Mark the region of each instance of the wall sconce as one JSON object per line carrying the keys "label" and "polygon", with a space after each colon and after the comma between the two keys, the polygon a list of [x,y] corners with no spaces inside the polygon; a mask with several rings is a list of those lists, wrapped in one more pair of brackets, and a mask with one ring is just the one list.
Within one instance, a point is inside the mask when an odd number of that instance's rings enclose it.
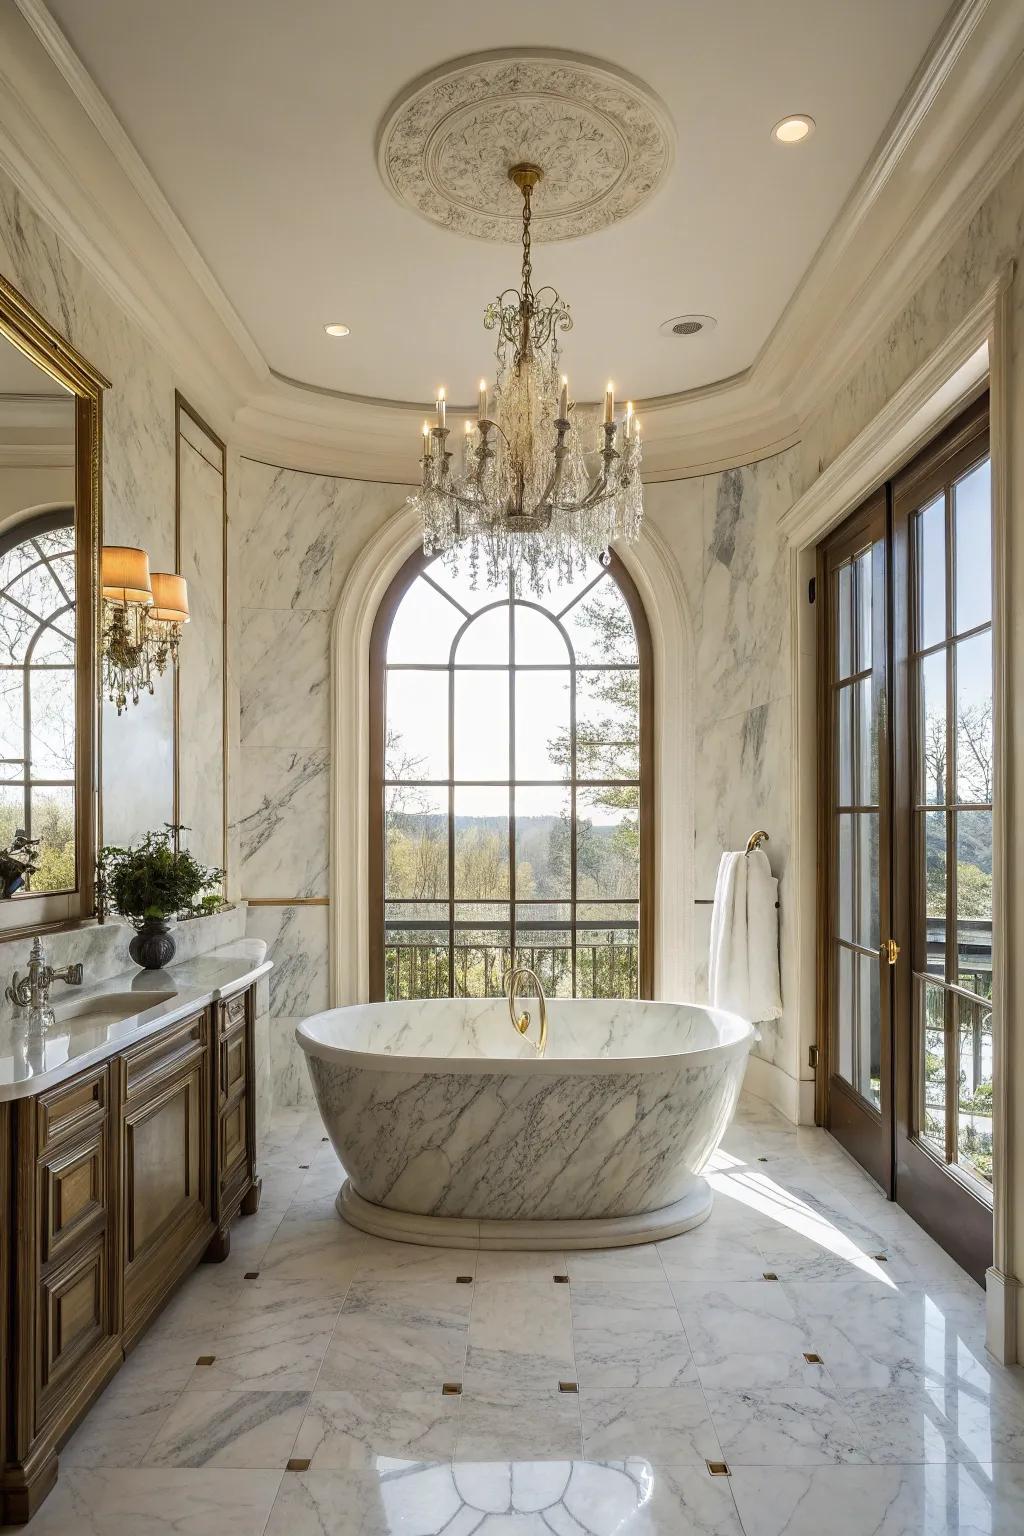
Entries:
{"label": "wall sconce", "polygon": [[189,618],[187,584],[181,576],[168,573],[150,573],[148,555],[144,550],[129,546],[103,546],[101,553],[102,647],[104,686],[119,715],[127,708],[129,697],[136,706],[143,692],[154,693],[154,673],[163,674],[169,659],[176,663],[181,630]]}

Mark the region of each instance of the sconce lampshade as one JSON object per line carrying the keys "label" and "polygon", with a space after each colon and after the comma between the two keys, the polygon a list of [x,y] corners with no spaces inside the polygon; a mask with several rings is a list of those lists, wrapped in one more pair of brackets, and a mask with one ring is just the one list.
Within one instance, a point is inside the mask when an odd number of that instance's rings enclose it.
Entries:
{"label": "sconce lampshade", "polygon": [[102,546],[101,555],[101,584],[103,597],[114,602],[149,604],[153,596],[150,575],[148,554],[143,550],[134,546]]}
{"label": "sconce lampshade", "polygon": [[149,611],[150,618],[167,622],[183,624],[189,621],[189,605],[186,579],[177,574],[153,572],[151,577],[152,585],[152,605]]}

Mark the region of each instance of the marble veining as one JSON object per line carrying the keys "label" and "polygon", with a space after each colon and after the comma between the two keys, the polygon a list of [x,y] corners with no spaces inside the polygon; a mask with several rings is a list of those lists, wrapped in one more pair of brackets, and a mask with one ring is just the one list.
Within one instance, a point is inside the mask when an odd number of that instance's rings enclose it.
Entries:
{"label": "marble veining", "polygon": [[375,1206],[423,1216],[521,1222],[618,1218],[659,1211],[694,1193],[697,1178],[721,1139],[735,1106],[752,1031],[731,1016],[687,1005],[553,1001],[549,1006],[550,1048],[543,1061],[513,1031],[503,999],[370,1005],[330,1011],[303,1022],[297,1031],[326,1128],[356,1194]]}

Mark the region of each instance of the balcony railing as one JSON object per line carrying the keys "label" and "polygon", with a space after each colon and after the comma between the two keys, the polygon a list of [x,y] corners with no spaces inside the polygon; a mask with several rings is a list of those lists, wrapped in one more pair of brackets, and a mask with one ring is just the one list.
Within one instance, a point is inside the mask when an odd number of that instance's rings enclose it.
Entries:
{"label": "balcony railing", "polygon": [[[502,995],[502,978],[511,962],[509,945],[458,942],[454,945],[390,940],[401,924],[389,924],[385,953],[385,987],[388,1000]],[[636,939],[617,936],[594,941],[576,941],[576,996],[596,998],[636,998],[639,980],[639,951]],[[549,996],[571,996],[573,990],[572,945],[520,944],[516,946],[515,963],[534,969]]]}

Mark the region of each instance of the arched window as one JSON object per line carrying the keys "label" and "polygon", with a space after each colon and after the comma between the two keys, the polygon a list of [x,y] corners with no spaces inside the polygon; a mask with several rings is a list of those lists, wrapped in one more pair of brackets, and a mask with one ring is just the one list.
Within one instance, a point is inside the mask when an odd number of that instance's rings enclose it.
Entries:
{"label": "arched window", "polygon": [[27,878],[25,889],[37,893],[66,891],[76,888],[75,811],[75,531],[72,507],[42,511],[0,535],[0,847],[7,848],[19,830],[39,842],[36,872]]}
{"label": "arched window", "polygon": [[474,587],[467,559],[426,558],[419,550],[398,573],[380,606],[371,641],[370,983],[373,998],[497,995],[511,958],[536,970],[551,996],[649,997],[653,975],[652,707],[651,643],[636,586],[614,554],[607,567],[596,562],[542,599],[516,591],[512,576],[502,589]]}

